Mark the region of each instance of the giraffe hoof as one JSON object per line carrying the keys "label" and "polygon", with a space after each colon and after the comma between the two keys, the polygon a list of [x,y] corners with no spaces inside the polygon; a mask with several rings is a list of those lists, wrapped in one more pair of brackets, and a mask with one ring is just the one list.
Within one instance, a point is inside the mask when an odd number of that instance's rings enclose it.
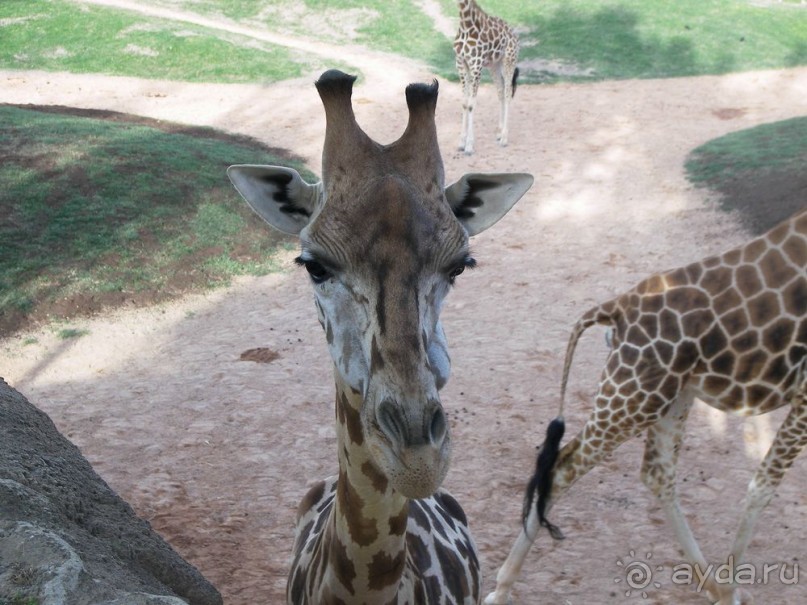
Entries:
{"label": "giraffe hoof", "polygon": [[500,599],[497,592],[492,592],[483,601],[484,605],[512,605],[513,601],[506,596]]}

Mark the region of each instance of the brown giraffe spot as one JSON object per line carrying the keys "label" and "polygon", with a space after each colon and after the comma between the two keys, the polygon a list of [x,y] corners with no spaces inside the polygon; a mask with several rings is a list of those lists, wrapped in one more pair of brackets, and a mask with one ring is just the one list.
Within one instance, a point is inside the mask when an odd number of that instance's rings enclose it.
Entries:
{"label": "brown giraffe spot", "polygon": [[410,533],[406,535],[407,548],[412,558],[415,568],[421,570],[426,570],[430,568],[432,564],[428,548],[420,536],[414,533]]}
{"label": "brown giraffe spot", "polygon": [[404,567],[406,551],[402,549],[393,557],[383,552],[376,554],[368,565],[368,586],[373,590],[380,590],[398,583],[400,581]]}
{"label": "brown giraffe spot", "polygon": [[740,263],[742,254],[742,250],[732,250],[723,255],[723,260],[724,264],[732,267],[736,266]]}
{"label": "brown giraffe spot", "polygon": [[704,259],[701,263],[705,269],[711,269],[720,266],[722,261],[719,257],[711,257]]}
{"label": "brown giraffe spot", "polygon": [[721,266],[708,271],[702,280],[701,285],[711,296],[715,296],[731,287],[733,282],[733,268]]}
{"label": "brown giraffe spot", "polygon": [[641,313],[648,313],[657,314],[663,307],[664,301],[663,296],[657,295],[649,295],[642,298],[640,307]]}
{"label": "brown giraffe spot", "polygon": [[782,317],[766,328],[762,335],[762,344],[769,352],[777,352],[785,350],[791,344],[792,338],[795,332],[795,322],[788,318]]}
{"label": "brown giraffe spot", "polygon": [[363,429],[359,411],[354,409],[350,404],[346,396],[343,392],[341,400],[341,405],[337,406],[339,420],[346,428],[350,439],[356,446],[360,446],[364,443]]}
{"label": "brown giraffe spot", "polygon": [[667,287],[660,275],[654,275],[639,283],[636,289],[639,294],[643,297],[650,294],[661,294],[666,291]]}
{"label": "brown giraffe spot", "polygon": [[655,340],[657,338],[659,331],[659,326],[658,317],[653,314],[645,314],[640,318],[639,323],[651,340]]}
{"label": "brown giraffe spot", "polygon": [[713,357],[724,350],[728,344],[728,340],[720,325],[716,323],[707,333],[703,335],[700,341],[702,354],[707,360]]}
{"label": "brown giraffe spot", "polygon": [[347,553],[347,547],[337,539],[331,540],[331,555],[329,558],[331,569],[333,569],[334,575],[351,595],[356,595],[356,590],[353,586],[353,582],[356,578],[356,567],[350,558]]}
{"label": "brown giraffe spot", "polygon": [[743,260],[748,263],[755,263],[758,259],[768,248],[767,242],[763,239],[756,239],[744,248],[743,253]]}
{"label": "brown giraffe spot", "polygon": [[366,461],[362,464],[361,469],[362,473],[369,479],[376,492],[380,493],[384,493],[387,491],[388,483],[388,479],[376,466],[369,461]]}
{"label": "brown giraffe spot", "polygon": [[364,517],[362,509],[364,505],[363,499],[349,482],[344,471],[340,471],[337,492],[337,497],[339,504],[339,509],[347,524],[352,541],[359,546],[367,546],[373,543],[378,537],[377,524],[375,519]]}
{"label": "brown giraffe spot", "polygon": [[710,375],[706,377],[703,383],[704,390],[709,394],[717,397],[729,389],[733,383],[728,379],[720,376]]}
{"label": "brown giraffe spot", "polygon": [[690,370],[698,356],[697,346],[692,341],[683,341],[678,347],[671,369],[674,373],[681,374]]}
{"label": "brown giraffe spot", "polygon": [[777,385],[784,381],[790,372],[790,368],[785,355],[780,355],[771,360],[762,378],[768,383],[773,385]]}
{"label": "brown giraffe spot", "polygon": [[396,516],[389,517],[389,529],[390,535],[397,536],[402,536],[406,531],[409,513],[409,507],[408,504],[403,507],[400,513]]}
{"label": "brown giraffe spot", "polygon": [[[779,287],[787,283],[799,274],[799,272],[791,265],[790,265],[779,250],[770,250],[759,262],[760,269],[765,277],[766,284],[771,287]],[[800,274],[804,275],[804,268]]]}
{"label": "brown giraffe spot", "polygon": [[464,511],[461,506],[453,496],[446,492],[440,492],[434,495],[434,498],[439,501],[447,515],[447,522],[450,522],[451,528],[455,527],[454,520],[458,521],[463,525],[467,526],[468,522]]}
{"label": "brown giraffe spot", "polygon": [[309,490],[300,503],[298,507],[298,517],[299,517],[306,512],[322,499],[325,488],[325,481],[320,481]]}
{"label": "brown giraffe spot", "polygon": [[798,238],[792,237],[785,242],[782,246],[782,250],[791,262],[798,267],[807,267],[807,242],[802,238]]}
{"label": "brown giraffe spot", "polygon": [[726,351],[713,359],[710,364],[710,367],[713,372],[727,376],[732,375],[734,371],[734,367],[736,359],[734,351]]}
{"label": "brown giraffe spot", "polygon": [[634,346],[642,347],[650,344],[650,340],[642,329],[637,325],[631,325],[628,330],[626,336],[626,340],[630,341]]}
{"label": "brown giraffe spot", "polygon": [[419,526],[427,532],[431,532],[431,524],[423,509],[421,504],[416,501],[411,502],[410,513],[411,517],[415,522]]}
{"label": "brown giraffe spot", "polygon": [[756,385],[751,385],[746,389],[748,398],[747,405],[752,406],[767,399],[772,394],[772,390],[768,386],[754,384]]}
{"label": "brown giraffe spot", "polygon": [[750,265],[742,265],[736,271],[736,283],[737,287],[744,297],[750,297],[760,292],[763,288],[763,283],[756,266]]}
{"label": "brown giraffe spot", "polygon": [[741,383],[746,384],[758,378],[761,373],[764,369],[768,356],[765,352],[758,350],[754,350],[740,357],[737,363],[737,368],[735,372],[735,378]]}
{"label": "brown giraffe spot", "polygon": [[[445,582],[450,594],[453,595],[458,602],[463,602],[466,598],[470,596],[470,587],[464,574],[447,572],[445,575]],[[435,549],[440,566],[443,570],[462,569],[463,565],[456,552],[437,541],[435,544]]]}
{"label": "brown giraffe spot", "polygon": [[684,268],[684,272],[685,271],[690,284],[697,285],[703,275],[704,270],[700,263],[693,263]]}
{"label": "brown giraffe spot", "polygon": [[790,226],[787,222],[783,222],[773,229],[766,234],[766,237],[768,241],[775,245],[779,245],[788,235],[790,230]]}
{"label": "brown giraffe spot", "polygon": [[681,383],[680,378],[674,375],[667,375],[659,388],[659,392],[666,400],[671,401],[678,392],[681,387]]}
{"label": "brown giraffe spot", "polygon": [[679,316],[675,313],[668,309],[664,309],[660,314],[659,318],[660,328],[660,337],[665,341],[673,343],[681,339],[681,333]]}
{"label": "brown giraffe spot", "polygon": [[790,314],[799,317],[803,317],[807,312],[807,280],[801,279],[795,281],[784,289],[782,293],[782,298],[784,309]]}

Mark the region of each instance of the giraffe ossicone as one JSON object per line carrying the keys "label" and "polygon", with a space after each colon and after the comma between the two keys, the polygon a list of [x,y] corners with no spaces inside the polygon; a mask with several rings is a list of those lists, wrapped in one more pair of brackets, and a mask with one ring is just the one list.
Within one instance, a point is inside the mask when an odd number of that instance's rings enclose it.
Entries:
{"label": "giraffe ossicone", "polygon": [[442,304],[456,276],[476,263],[469,253],[468,238],[497,222],[526,192],[534,181],[529,174],[468,174],[446,188],[435,123],[438,84],[411,84],[405,89],[409,116],[403,136],[387,146],[371,140],[355,121],[351,99],[354,77],[331,69],[315,82],[326,113],[322,181],[308,185],[295,170],[286,167],[246,165],[229,167],[232,183],[258,215],[281,231],[299,236],[301,249],[297,262],[309,271],[319,317],[334,364],[338,475],[313,486],[299,507],[286,599],[293,604],[478,603],[480,595],[479,561],[463,510],[440,486],[449,466],[451,443],[449,426],[439,395],[451,371],[446,340],[439,318]]}
{"label": "giraffe ossicone", "polygon": [[[511,589],[541,526],[554,527],[544,516],[572,484],[627,440],[647,431],[641,479],[659,500],[689,562],[703,570],[719,567],[708,565],[679,506],[675,478],[677,458],[683,439],[686,419],[695,397],[719,410],[747,415],[762,414],[789,404],[790,410],[748,487],[743,517],[727,560],[741,564],[759,515],[773,496],[784,475],[807,444],[807,209],[802,211],[746,245],[690,265],[651,276],[627,292],[586,312],[574,327],[568,344],[561,384],[561,415],[553,422],[562,425],[562,406],[574,350],[581,333],[596,323],[612,328],[611,345],[592,412],[583,429],[566,445],[543,458],[556,460],[552,468],[539,460],[525,500],[523,527],[498,573],[496,589],[484,601],[488,604],[509,604]],[[711,598],[721,605],[746,605],[751,597],[745,591],[711,577],[704,583]]]}
{"label": "giraffe ossicone", "polygon": [[462,126],[459,144],[459,149],[469,156],[474,152],[474,129],[473,120],[477,94],[483,69],[488,67],[497,90],[500,104],[499,124],[497,137],[500,145],[505,147],[508,143],[509,101],[515,92],[519,71],[516,65],[519,51],[519,41],[516,32],[502,19],[486,14],[474,0],[458,0],[460,16],[458,32],[454,40],[455,62],[463,92],[463,105]]}

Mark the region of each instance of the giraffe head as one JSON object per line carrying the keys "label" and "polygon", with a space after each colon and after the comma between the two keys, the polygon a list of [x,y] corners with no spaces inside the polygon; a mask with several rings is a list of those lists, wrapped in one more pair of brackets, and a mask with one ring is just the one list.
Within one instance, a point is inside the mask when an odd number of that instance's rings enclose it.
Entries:
{"label": "giraffe head", "polygon": [[455,277],[476,263],[469,253],[468,238],[498,221],[532,185],[531,175],[467,175],[446,189],[434,118],[438,85],[412,84],[405,90],[409,112],[408,125],[399,140],[386,146],[374,142],[356,123],[351,101],[354,77],[333,70],[322,74],[316,85],[326,111],[322,182],[307,184],[296,171],[278,166],[231,166],[228,173],[237,190],[261,217],[281,231],[299,236],[302,251],[296,261],[309,272],[319,316],[333,361],[343,406],[359,425],[348,431],[353,444],[366,448],[376,469],[400,494],[413,499],[433,494],[447,472],[450,454],[449,428],[438,394],[449,378],[450,363],[439,311]]}

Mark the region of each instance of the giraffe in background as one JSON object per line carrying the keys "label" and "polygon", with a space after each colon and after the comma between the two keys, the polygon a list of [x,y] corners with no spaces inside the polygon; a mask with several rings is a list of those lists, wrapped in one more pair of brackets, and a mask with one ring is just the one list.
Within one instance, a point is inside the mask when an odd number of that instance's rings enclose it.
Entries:
{"label": "giraffe in background", "polygon": [[516,66],[519,50],[518,37],[513,29],[500,18],[486,14],[474,0],[459,0],[460,20],[458,32],[453,45],[455,52],[457,69],[463,89],[463,115],[459,149],[470,155],[474,150],[473,113],[483,68],[488,67],[497,90],[500,102],[500,114],[498,138],[500,146],[506,146],[508,142],[508,119],[510,98],[515,94],[518,71]]}
{"label": "giraffe in background", "polygon": [[444,299],[457,276],[476,263],[469,253],[468,239],[498,221],[531,186],[533,178],[525,174],[469,174],[446,188],[435,123],[438,85],[412,84],[405,90],[410,119],[401,138],[388,146],[375,143],[358,127],[350,101],[355,78],[331,69],[315,83],[326,113],[322,182],[308,185],[293,169],[273,166],[235,165],[227,171],[235,187],[260,216],[280,231],[299,236],[302,251],[297,261],[310,275],[318,314],[334,365],[338,475],[314,485],[299,506],[292,565],[287,586],[287,601],[293,605],[354,604],[476,604],[481,596],[479,561],[461,506],[440,486],[449,468],[451,444],[449,425],[438,394],[449,378],[450,365],[446,340],[439,316]]}

